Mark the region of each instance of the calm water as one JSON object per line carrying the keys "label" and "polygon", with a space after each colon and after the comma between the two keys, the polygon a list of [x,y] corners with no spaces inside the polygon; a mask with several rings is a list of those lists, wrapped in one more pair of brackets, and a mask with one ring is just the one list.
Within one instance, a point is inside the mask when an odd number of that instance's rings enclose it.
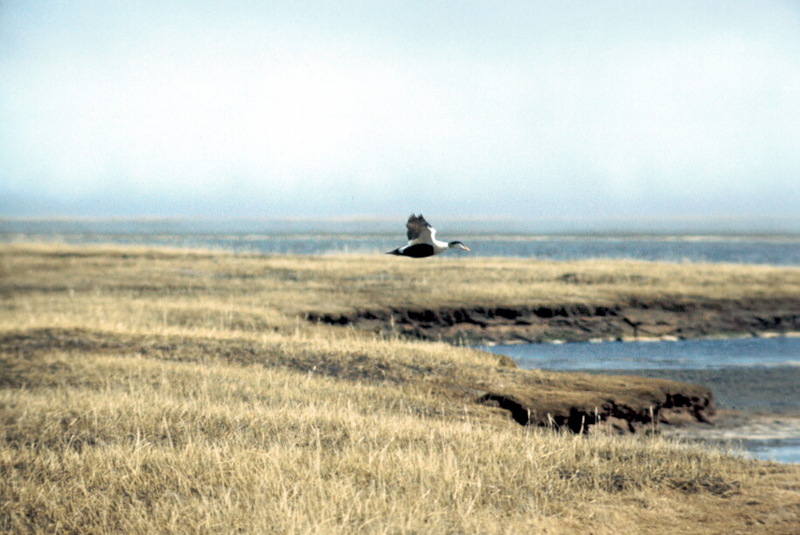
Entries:
{"label": "calm water", "polygon": [[649,376],[703,384],[711,389],[720,407],[753,413],[778,415],[774,417],[744,420],[739,427],[710,433],[707,438],[714,441],[734,441],[741,444],[751,456],[762,459],[772,459],[782,462],[800,463],[800,338],[793,337],[711,340],[683,340],[679,341],[496,345],[480,348],[494,353],[508,355],[525,368],[531,368]]}
{"label": "calm water", "polygon": [[[619,258],[676,262],[717,262],[786,265],[795,266],[800,265],[800,236],[632,236],[458,235],[471,248],[473,252],[449,251],[450,256],[498,256],[563,260],[575,260],[593,258]],[[347,254],[381,254],[405,243],[405,235],[401,232],[390,235],[367,235],[283,234],[160,232],[156,228],[149,232],[126,232],[123,227],[113,232],[70,232],[71,226],[51,228],[44,232],[20,232],[0,223],[0,242],[29,241],[58,242],[72,244],[116,244],[200,248],[264,254],[298,254],[302,255]]]}
{"label": "calm water", "polygon": [[[614,342],[592,343],[495,345],[481,348],[489,351],[510,356],[523,368],[578,371],[637,370],[713,370],[748,367],[777,367],[800,366],[800,338],[792,337],[771,338],[751,338],[708,340],[690,340],[643,342]],[[800,385],[798,385],[798,397],[800,400]]]}

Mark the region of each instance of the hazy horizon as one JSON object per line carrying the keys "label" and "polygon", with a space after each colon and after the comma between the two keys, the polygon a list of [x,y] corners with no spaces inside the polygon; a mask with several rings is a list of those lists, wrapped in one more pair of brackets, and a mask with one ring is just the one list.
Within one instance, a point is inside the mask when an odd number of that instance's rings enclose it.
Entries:
{"label": "hazy horizon", "polygon": [[[188,234],[197,233],[220,234],[310,234],[395,235],[401,237],[405,235],[404,217],[370,215],[360,216],[305,217],[301,216],[269,217],[121,216],[0,217],[0,234],[56,234],[63,233],[84,234],[145,233]],[[429,220],[443,233],[450,235],[464,233],[482,235],[592,235],[638,235],[714,236],[768,235],[800,237],[800,217],[768,218],[731,218],[727,217],[707,218],[649,218],[645,217],[629,218],[510,218],[498,216],[471,217],[467,216],[440,216]]]}
{"label": "hazy horizon", "polygon": [[587,2],[574,7],[546,2],[379,3],[271,2],[57,2],[33,1],[0,3],[0,213],[1,217],[310,218],[397,217],[400,230],[408,212],[421,212],[434,221],[563,221],[588,231],[641,223],[644,229],[711,222],[714,231],[800,231],[800,4],[793,2]]}

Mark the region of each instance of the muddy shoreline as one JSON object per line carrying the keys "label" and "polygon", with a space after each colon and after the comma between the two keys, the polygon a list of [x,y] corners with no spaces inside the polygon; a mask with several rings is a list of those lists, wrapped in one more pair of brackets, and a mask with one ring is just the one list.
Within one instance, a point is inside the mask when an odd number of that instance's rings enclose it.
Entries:
{"label": "muddy shoreline", "polygon": [[305,318],[309,321],[369,330],[385,336],[400,336],[460,344],[566,342],[656,339],[662,338],[689,339],[717,336],[760,335],[766,333],[778,335],[800,331],[800,300],[792,299],[777,300],[757,299],[745,301],[700,299],[696,300],[648,302],[633,300],[612,305],[575,304],[558,306],[545,305],[485,307],[480,306],[432,309],[420,308],[382,308],[355,310],[348,313],[306,313]]}
{"label": "muddy shoreline", "polygon": [[665,435],[725,445],[731,444],[735,447],[750,444],[766,444],[778,445],[789,441],[795,443],[800,435],[800,398],[797,394],[797,386],[800,382],[800,366],[778,366],[763,368],[754,367],[711,369],[652,369],[585,371],[584,373],[611,375],[633,375],[652,378],[672,380],[705,387],[712,391],[717,411],[707,423],[690,418],[676,418],[660,429]]}
{"label": "muddy shoreline", "polygon": [[[610,306],[604,305],[527,306],[451,308],[434,309],[402,308],[358,310],[348,314],[306,314],[308,321],[367,330],[386,336],[397,336],[467,345],[488,344],[605,341],[629,341],[655,339],[691,339],[717,337],[796,335],[800,330],[800,303],[796,300],[753,300],[745,301],[699,299],[695,301],[646,302],[634,300]],[[672,395],[655,403],[656,414],[639,414],[635,411],[617,409],[612,399],[600,419],[605,423],[598,428],[610,428],[620,432],[647,431],[654,425],[666,424],[665,430],[704,434],[710,430],[723,431],[773,420],[778,416],[800,415],[800,399],[793,401],[794,379],[800,378],[800,370],[795,369],[785,373],[778,369],[752,371],[748,374],[730,370],[637,370],[590,372],[603,374],[637,376],[679,381],[687,392],[675,392],[680,402],[673,406]],[[524,425],[546,425],[547,421],[533,417],[540,408],[534,400],[524,400],[525,395],[509,396],[495,391],[482,400],[509,411],[511,417]],[[578,432],[584,422],[593,416],[581,407],[560,407],[558,424]],[[702,387],[706,395],[685,395],[691,388]],[[786,400],[785,407],[775,403],[775,395]]]}
{"label": "muddy shoreline", "polygon": [[797,389],[800,384],[800,366],[776,366],[765,368],[752,367],[742,368],[700,369],[654,369],[583,371],[583,373],[601,373],[605,375],[634,375],[659,379],[665,379],[704,386],[713,391],[715,400],[720,411],[728,414],[745,413],[756,416],[761,415],[800,415],[800,398],[797,394]]}

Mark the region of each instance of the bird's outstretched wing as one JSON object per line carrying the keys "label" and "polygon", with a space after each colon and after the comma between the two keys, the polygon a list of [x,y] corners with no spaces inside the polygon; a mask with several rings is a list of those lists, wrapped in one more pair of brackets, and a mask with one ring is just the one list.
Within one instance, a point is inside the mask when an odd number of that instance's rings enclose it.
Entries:
{"label": "bird's outstretched wing", "polygon": [[425,219],[422,214],[418,215],[411,214],[406,224],[407,229],[407,237],[410,243],[425,243],[432,244],[435,236],[435,230]]}

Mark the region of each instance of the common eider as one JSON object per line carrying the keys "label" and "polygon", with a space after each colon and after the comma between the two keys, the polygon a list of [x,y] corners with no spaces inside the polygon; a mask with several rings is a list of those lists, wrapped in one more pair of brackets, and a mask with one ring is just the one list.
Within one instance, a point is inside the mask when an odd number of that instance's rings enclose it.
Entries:
{"label": "common eider", "polygon": [[390,254],[415,258],[421,258],[428,257],[445,252],[449,249],[458,249],[469,251],[471,250],[460,241],[445,242],[435,239],[436,231],[425,219],[422,214],[418,215],[411,214],[406,224],[407,232],[408,244],[385,253]]}

